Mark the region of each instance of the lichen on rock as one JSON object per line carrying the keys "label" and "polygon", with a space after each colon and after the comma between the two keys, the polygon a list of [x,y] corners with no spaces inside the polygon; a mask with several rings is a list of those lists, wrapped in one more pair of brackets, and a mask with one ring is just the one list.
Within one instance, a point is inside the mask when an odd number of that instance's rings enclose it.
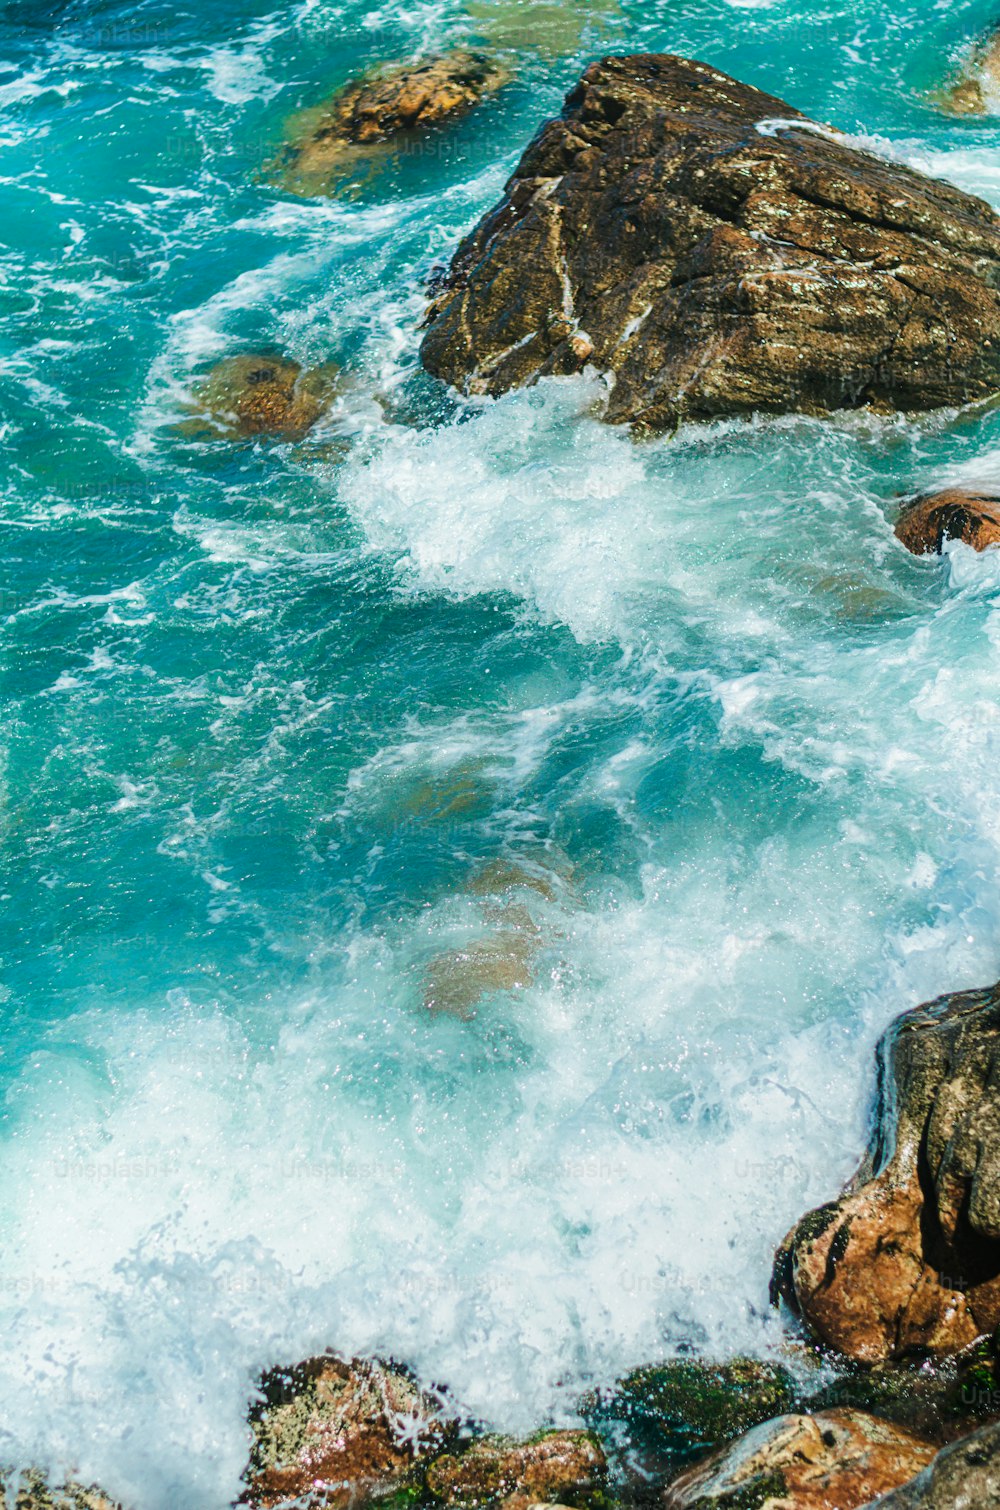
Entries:
{"label": "lichen on rock", "polygon": [[457,1431],[456,1422],[442,1414],[440,1400],[420,1389],[407,1372],[396,1365],[375,1360],[345,1361],[331,1354],[312,1359],[289,1369],[274,1369],[262,1380],[260,1400],[250,1413],[253,1441],[244,1504],[263,1510],[300,1498],[307,1506],[352,1506],[384,1500],[412,1485],[418,1487],[420,1464],[441,1451]]}

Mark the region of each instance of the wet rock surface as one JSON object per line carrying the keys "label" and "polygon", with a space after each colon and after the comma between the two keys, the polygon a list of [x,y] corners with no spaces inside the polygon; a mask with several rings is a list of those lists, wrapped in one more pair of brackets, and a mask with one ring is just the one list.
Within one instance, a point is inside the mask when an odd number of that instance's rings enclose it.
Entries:
{"label": "wet rock surface", "polygon": [[868,1362],[900,1357],[955,1353],[998,1326],[1000,1313],[1000,987],[949,995],[901,1016],[884,1038],[879,1048],[879,1092],[873,1140],[861,1169],[840,1198],[808,1214],[788,1235],[778,1252],[772,1282],[772,1298],[783,1298],[822,1343],[850,1357]]}
{"label": "wet rock surface", "polygon": [[991,1425],[941,1451],[929,1466],[907,1484],[877,1500],[878,1510],[994,1510],[1000,1503],[1000,1425]]}
{"label": "wet rock surface", "polygon": [[463,116],[508,81],[511,72],[504,63],[483,50],[463,49],[376,70],[348,84],[325,105],[303,114],[297,136],[272,168],[284,188],[304,195],[325,193],[342,169],[357,164],[359,154],[382,147],[399,146]]}
{"label": "wet rock surface", "polygon": [[267,437],[291,441],[303,438],[330,406],[337,393],[338,371],[332,364],[306,371],[295,361],[263,353],[244,353],[221,360],[195,389],[197,415],[181,424],[181,432],[194,438],[216,435],[232,439]]}
{"label": "wet rock surface", "polygon": [[544,375],[576,372],[589,363],[613,379],[606,418],[663,431],[680,422],[763,411],[822,413],[844,408],[923,410],[985,397],[1000,385],[1000,221],[982,200],[861,151],[782,102],[694,62],[663,54],[606,59],[589,66],[558,118],[543,126],[525,153],[500,202],[461,245],[435,293],[421,355],[428,371],[469,393],[498,394]]}
{"label": "wet rock surface", "polygon": [[251,1413],[253,1443],[244,1504],[265,1510],[291,1500],[311,1506],[347,1506],[375,1501],[415,1483],[421,1463],[442,1450],[456,1430],[455,1423],[442,1419],[439,1401],[420,1389],[402,1368],[374,1360],[344,1361],[330,1354],[267,1375],[262,1383],[262,1399]]}
{"label": "wet rock surface", "polygon": [[120,1506],[95,1485],[85,1486],[71,1480],[52,1486],[42,1474],[29,1470],[20,1473],[0,1470],[0,1499],[13,1510],[121,1510]]}
{"label": "wet rock surface", "polygon": [[1000,31],[996,31],[981,40],[970,56],[963,77],[948,90],[941,102],[945,110],[956,115],[976,116],[994,113],[1000,108]]}
{"label": "wet rock surface", "polygon": [[912,1479],[934,1456],[934,1448],[908,1432],[860,1412],[835,1410],[815,1415],[787,1415],[765,1423],[673,1482],[661,1501],[664,1510],[793,1510],[852,1510]]}
{"label": "wet rock surface", "polygon": [[695,1456],[730,1441],[760,1423],[798,1407],[802,1394],[791,1374],[779,1365],[746,1357],[720,1362],[681,1358],[635,1370],[620,1380],[614,1389],[591,1396],[581,1403],[582,1413],[596,1430],[626,1437],[640,1456],[647,1470],[655,1474],[676,1469]]}
{"label": "wet rock surface", "polygon": [[1000,543],[1000,493],[952,488],[914,499],[903,508],[895,527],[895,535],[915,555],[940,554],[946,541],[959,538],[978,552]]}
{"label": "wet rock surface", "polygon": [[487,1437],[477,1441],[460,1454],[443,1456],[430,1465],[425,1478],[430,1492],[445,1505],[471,1510],[475,1507],[503,1504],[507,1510],[525,1510],[532,1504],[570,1503],[585,1507],[603,1487],[606,1470],[605,1454],[595,1438],[587,1432],[555,1431],[541,1433],[524,1443],[501,1437]]}

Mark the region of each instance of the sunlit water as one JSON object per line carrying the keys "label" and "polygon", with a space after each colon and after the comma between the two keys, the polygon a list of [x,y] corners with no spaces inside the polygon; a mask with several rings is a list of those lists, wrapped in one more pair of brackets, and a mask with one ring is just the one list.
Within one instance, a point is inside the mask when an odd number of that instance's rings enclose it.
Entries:
{"label": "sunlit water", "polygon": [[[4,11],[0,180],[4,530],[2,597],[2,1156],[0,1160],[0,1459],[70,1464],[147,1510],[219,1510],[234,1498],[246,1453],[245,1406],[261,1368],[326,1347],[396,1355],[504,1429],[572,1419],[581,1390],[685,1345],[717,1356],[781,1345],[765,1298],[771,1251],[789,1223],[847,1175],[864,1141],[873,1042],[899,1010],[940,991],[993,980],[1000,952],[1000,559],[952,546],[944,563],[911,559],[891,536],[899,493],[963,476],[1000,479],[1000,417],[984,414],[708,427],[640,446],[594,417],[601,392],[583,378],[465,407],[416,374],[423,278],[495,199],[522,146],[589,58],[604,50],[673,50],[709,61],[1000,205],[1000,123],[947,119],[928,98],[993,15],[992,3],[628,0],[543,50],[521,49],[514,83],[456,129],[322,201],[284,197],[261,173],[288,120],[364,65],[473,35],[482,22],[454,4],[143,3],[23,0]],[[191,441],[173,430],[190,382],[223,355],[262,347],[350,369],[344,397],[324,428],[296,447]]]}

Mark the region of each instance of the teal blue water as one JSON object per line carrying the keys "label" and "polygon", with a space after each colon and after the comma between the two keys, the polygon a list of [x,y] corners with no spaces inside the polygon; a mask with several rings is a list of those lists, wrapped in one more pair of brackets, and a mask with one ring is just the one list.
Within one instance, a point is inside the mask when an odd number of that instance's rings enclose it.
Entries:
{"label": "teal blue water", "polygon": [[[899,1010],[999,974],[1000,565],[954,544],[944,563],[911,559],[891,536],[898,494],[958,477],[1000,481],[1000,419],[993,413],[718,426],[643,445],[599,424],[597,384],[580,378],[473,405],[441,392],[415,367],[424,278],[496,197],[521,148],[591,57],[608,50],[670,50],[701,58],[1000,206],[1000,119],[951,120],[932,96],[992,19],[991,3],[630,0],[587,19],[554,57],[519,39],[513,83],[457,128],[323,200],[283,196],[262,171],[289,119],[363,67],[475,35],[458,3],[134,4],[17,0],[0,27],[0,405],[4,510],[0,628],[3,943],[0,1042],[0,1459],[73,1464],[139,1510],[220,1510],[234,1498],[246,1452],[245,1404],[260,1368],[328,1346],[394,1354],[503,1429],[573,1419],[581,1389],[677,1348],[768,1353],[781,1339],[765,1300],[770,1254],[789,1222],[846,1176],[863,1144],[873,1042]],[[220,357],[262,347],[344,366],[349,377],[331,418],[300,445],[194,441],[175,430],[192,383]]]}

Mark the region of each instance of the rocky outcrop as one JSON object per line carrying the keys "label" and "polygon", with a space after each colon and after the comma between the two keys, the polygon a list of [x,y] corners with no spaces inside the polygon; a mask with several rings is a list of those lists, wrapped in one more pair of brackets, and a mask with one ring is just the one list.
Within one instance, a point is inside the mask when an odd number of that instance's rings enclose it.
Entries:
{"label": "rocky outcrop", "polygon": [[244,353],[221,360],[195,389],[195,416],[179,425],[180,432],[191,437],[224,436],[231,439],[270,437],[289,441],[302,439],[333,402],[337,392],[338,371],[332,364],[306,371],[295,361],[265,354]]}
{"label": "rocky outcrop", "polygon": [[873,1139],[863,1166],[840,1198],[808,1214],[789,1234],[776,1256],[771,1297],[784,1299],[822,1343],[863,1362],[917,1355],[954,1353],[1000,1324],[1000,987],[948,996],[901,1016],[879,1048],[879,1095]]}
{"label": "rocky outcrop", "polygon": [[880,1498],[875,1503],[879,1510],[987,1510],[1000,1504],[1000,1425],[991,1425],[941,1451],[929,1466],[903,1487]]}
{"label": "rocky outcrop", "polygon": [[405,1371],[395,1365],[365,1360],[345,1361],[327,1354],[291,1368],[275,1370],[262,1380],[260,1403],[251,1412],[253,1443],[244,1504],[265,1510],[293,1499],[311,1507],[362,1505],[416,1482],[421,1464],[442,1451],[455,1432],[455,1423],[441,1418],[440,1403],[419,1388]]}
{"label": "rocky outcrop", "polygon": [[852,1510],[913,1478],[933,1457],[935,1448],[900,1428],[855,1411],[835,1410],[815,1415],[787,1415],[761,1425],[729,1447],[678,1478],[665,1493],[662,1510],[794,1510]]}
{"label": "rocky outcrop", "polygon": [[270,170],[287,190],[306,195],[326,192],[342,168],[356,165],[359,154],[388,145],[399,147],[470,112],[483,98],[496,92],[511,76],[505,64],[487,53],[466,48],[374,71],[348,84],[326,104],[304,114],[278,162]]}
{"label": "rocky outcrop", "polygon": [[895,534],[902,544],[915,555],[940,554],[946,541],[959,538],[978,552],[1000,543],[1000,494],[954,488],[915,498],[903,508],[895,527]]}
{"label": "rocky outcrop", "polygon": [[20,1473],[0,1470],[0,1502],[14,1510],[121,1510],[120,1506],[114,1502],[95,1485],[87,1486],[69,1480],[53,1487],[41,1473],[31,1470]]}
{"label": "rocky outcrop", "polygon": [[527,1510],[530,1505],[568,1502],[582,1506],[588,1504],[602,1489],[606,1473],[606,1458],[597,1440],[587,1432],[553,1431],[541,1433],[524,1443],[501,1437],[484,1437],[459,1454],[443,1456],[431,1464],[426,1473],[426,1484],[431,1493],[446,1506],[467,1510],[502,1504],[506,1510]]}
{"label": "rocky outcrop", "polygon": [[660,431],[681,422],[762,412],[824,412],[861,406],[916,411],[983,398],[1000,387],[1000,221],[986,204],[944,183],[863,152],[782,102],[708,68],[670,55],[607,58],[588,67],[558,118],[543,126],[522,158],[500,202],[461,245],[435,293],[420,354],[427,370],[466,392],[495,395],[543,376],[596,367],[611,383],[606,418]]}

